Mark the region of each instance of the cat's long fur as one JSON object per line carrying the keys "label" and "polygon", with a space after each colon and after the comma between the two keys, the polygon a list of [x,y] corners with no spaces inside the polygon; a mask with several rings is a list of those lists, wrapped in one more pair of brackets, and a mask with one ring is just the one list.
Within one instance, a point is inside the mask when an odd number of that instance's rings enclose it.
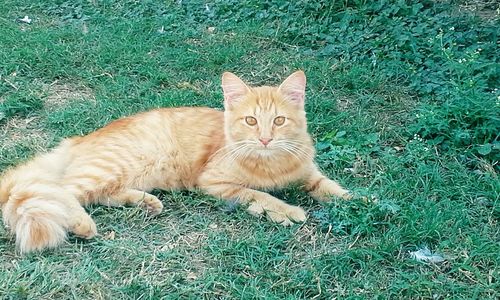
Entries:
{"label": "cat's long fur", "polygon": [[68,231],[85,238],[92,238],[96,233],[96,225],[83,208],[86,204],[97,203],[114,206],[123,205],[141,205],[154,215],[161,212],[163,205],[157,198],[147,192],[153,189],[200,189],[211,195],[248,204],[248,212],[257,215],[264,214],[273,221],[286,225],[305,221],[306,215],[303,209],[288,204],[260,190],[280,188],[292,182],[303,182],[305,189],[316,199],[329,200],[332,195],[348,198],[348,192],[333,181],[322,175],[313,161],[315,153],[312,141],[307,132],[304,104],[306,78],[301,70],[291,75],[278,87],[249,87],[232,73],[224,73],[222,80],[225,102],[225,112],[209,108],[193,107],[160,109],[120,119],[86,136],[66,139],[57,148],[3,174],[0,184],[0,203],[4,222],[16,236],[16,243],[22,253],[56,246],[63,242]]}

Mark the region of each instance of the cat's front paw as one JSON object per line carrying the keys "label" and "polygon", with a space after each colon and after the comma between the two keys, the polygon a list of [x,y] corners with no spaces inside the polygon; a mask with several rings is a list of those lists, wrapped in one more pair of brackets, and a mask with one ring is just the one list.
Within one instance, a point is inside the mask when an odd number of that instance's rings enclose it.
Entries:
{"label": "cat's front paw", "polygon": [[257,202],[255,202],[247,207],[247,211],[251,214],[255,216],[260,216],[264,214],[266,215],[268,219],[274,222],[285,226],[289,226],[294,224],[294,222],[299,223],[305,222],[307,218],[306,213],[303,209],[299,207],[286,204],[276,205],[268,205],[270,204],[263,205]]}
{"label": "cat's front paw", "polygon": [[345,200],[349,200],[353,199],[353,195],[352,192],[348,191],[349,190],[344,190],[344,193],[339,197]]}
{"label": "cat's front paw", "polygon": [[302,208],[295,206],[288,206],[278,211],[273,211],[267,210],[266,213],[267,217],[272,221],[280,224],[284,226],[290,226],[294,224],[294,222],[300,223],[305,222],[307,218],[306,213]]}
{"label": "cat's front paw", "polygon": [[163,209],[163,205],[161,201],[155,196],[150,194],[146,194],[140,205],[141,207],[145,208],[150,216],[155,216],[161,213]]}
{"label": "cat's front paw", "polygon": [[333,189],[325,188],[323,189],[318,189],[314,191],[309,192],[310,196],[319,201],[324,202],[328,202],[332,201],[334,197],[338,197],[343,199],[346,200],[350,200],[354,197],[350,191],[343,189]]}

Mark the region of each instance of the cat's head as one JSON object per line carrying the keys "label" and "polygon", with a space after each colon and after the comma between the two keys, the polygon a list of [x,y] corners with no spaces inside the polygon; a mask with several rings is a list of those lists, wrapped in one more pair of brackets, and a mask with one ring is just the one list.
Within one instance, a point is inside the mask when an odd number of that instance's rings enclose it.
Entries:
{"label": "cat's head", "polygon": [[303,71],[297,71],[284,80],[279,87],[262,86],[258,87],[250,87],[234,74],[227,72],[222,75],[222,86],[224,94],[225,118],[225,133],[227,141],[232,144],[244,145],[262,155],[271,155],[275,150],[291,151],[302,143],[308,143],[309,139],[304,108],[306,77]]}

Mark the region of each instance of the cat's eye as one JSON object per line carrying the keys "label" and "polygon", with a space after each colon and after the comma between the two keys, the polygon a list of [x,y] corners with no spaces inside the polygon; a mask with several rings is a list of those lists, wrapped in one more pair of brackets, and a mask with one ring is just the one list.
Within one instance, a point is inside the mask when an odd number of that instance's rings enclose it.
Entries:
{"label": "cat's eye", "polygon": [[257,124],[257,120],[254,117],[248,116],[246,118],[245,116],[245,121],[248,125],[253,126]]}
{"label": "cat's eye", "polygon": [[285,117],[281,116],[279,116],[274,119],[274,124],[278,126],[279,126],[283,125],[285,121]]}

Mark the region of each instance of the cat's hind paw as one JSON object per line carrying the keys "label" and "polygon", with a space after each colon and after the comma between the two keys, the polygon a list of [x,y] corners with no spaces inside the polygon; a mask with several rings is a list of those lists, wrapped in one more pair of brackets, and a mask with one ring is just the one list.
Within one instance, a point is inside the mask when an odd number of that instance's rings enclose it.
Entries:
{"label": "cat's hind paw", "polygon": [[71,225],[70,223],[69,229],[75,236],[86,239],[90,239],[94,237],[97,233],[96,225],[95,223],[89,215],[85,213],[84,215],[83,213],[71,220]]}

